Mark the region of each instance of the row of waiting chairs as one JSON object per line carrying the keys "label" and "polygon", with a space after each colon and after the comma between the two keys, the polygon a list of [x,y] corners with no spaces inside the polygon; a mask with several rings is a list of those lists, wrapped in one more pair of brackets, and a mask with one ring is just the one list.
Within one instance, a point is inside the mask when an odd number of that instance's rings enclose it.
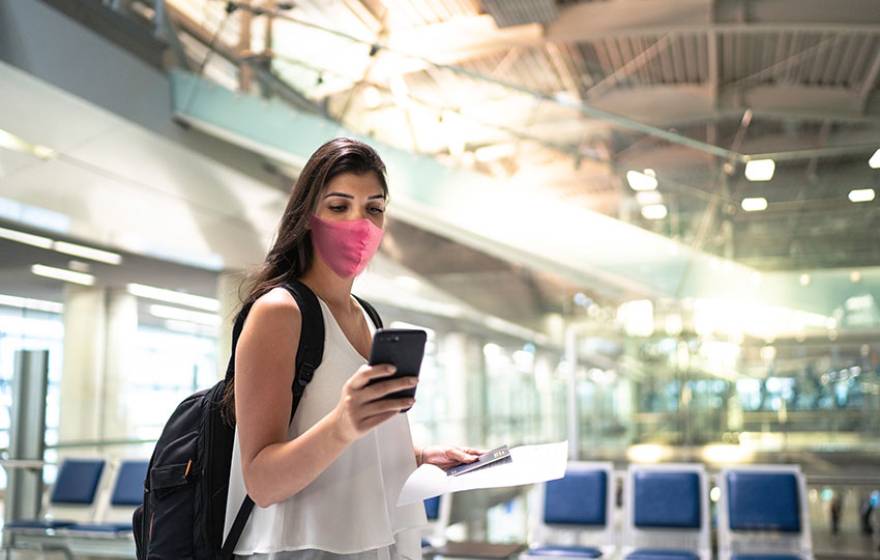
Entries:
{"label": "row of waiting chairs", "polygon": [[45,517],[38,519],[14,520],[4,525],[2,547],[8,555],[10,550],[18,548],[61,551],[69,557],[82,554],[134,557],[131,515],[135,508],[142,503],[144,482],[149,462],[143,459],[114,461],[110,465],[102,458],[67,458],[62,461],[47,504],[43,509],[46,513]]}
{"label": "row of waiting chairs", "polygon": [[[623,489],[623,518],[617,531],[614,521],[614,475],[612,463],[571,462],[564,478],[537,486],[529,497],[529,549],[520,556],[522,560],[556,560],[618,557],[627,560],[708,560],[712,557],[708,478],[703,466],[698,464],[634,465],[628,469]],[[752,466],[721,471],[719,478],[720,496],[717,513],[718,556],[722,560],[813,560],[804,478],[797,466]],[[444,530],[449,518],[450,500],[448,495],[426,501],[426,510],[433,526],[426,535],[429,544],[442,544]]]}
{"label": "row of waiting chairs", "polygon": [[[708,479],[702,465],[686,464],[630,467],[624,487],[624,514],[622,534],[618,535],[614,524],[614,476],[612,464],[572,462],[563,478],[537,486],[530,498],[530,548],[523,556],[523,560],[609,558],[617,553],[627,560],[707,560],[711,558]],[[131,513],[141,503],[147,460],[122,460],[107,469],[104,459],[67,459],[62,462],[48,503],[46,518],[35,520],[16,520],[3,526],[3,549],[22,547],[63,550],[70,556],[91,547],[87,552],[127,556],[132,552]],[[722,471],[719,479],[720,495],[717,523],[720,560],[812,560],[804,478],[796,466],[755,466]],[[426,501],[426,512],[433,524],[426,537],[430,544],[440,543],[451,512],[449,496]]]}

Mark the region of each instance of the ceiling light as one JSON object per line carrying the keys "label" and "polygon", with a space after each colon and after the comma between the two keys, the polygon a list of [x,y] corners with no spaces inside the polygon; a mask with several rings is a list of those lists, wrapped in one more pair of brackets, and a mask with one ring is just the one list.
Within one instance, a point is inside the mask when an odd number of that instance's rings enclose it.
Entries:
{"label": "ceiling light", "polygon": [[647,191],[654,190],[658,187],[658,182],[655,175],[632,170],[626,172],[627,181],[631,188],[636,191]]}
{"label": "ceiling light", "polygon": [[860,271],[856,270],[855,270],[850,273],[850,279],[852,283],[858,283],[860,282],[862,277]]}
{"label": "ceiling light", "polygon": [[9,229],[4,228],[0,228],[0,238],[3,238],[14,241],[46,249],[51,249],[53,241],[49,238]]}
{"label": "ceiling light", "polygon": [[808,286],[811,282],[811,278],[809,274],[801,274],[800,279],[800,284],[803,286]]}
{"label": "ceiling light", "polygon": [[641,211],[642,215],[645,219],[652,220],[660,220],[666,217],[668,213],[666,206],[662,204],[655,204],[649,205],[643,207]]}
{"label": "ceiling light", "polygon": [[875,198],[875,190],[868,188],[866,189],[855,189],[849,192],[848,196],[850,201],[854,203],[867,202],[873,201]]}
{"label": "ceiling light", "polygon": [[50,278],[83,285],[90,286],[94,285],[95,277],[92,275],[59,268],[51,267],[39,264],[34,264],[31,268],[32,273],[39,276]]}
{"label": "ceiling light", "polygon": [[119,254],[72,243],[61,241],[56,241],[53,246],[54,250],[65,254],[82,257],[92,260],[109,264],[118,265],[122,262],[122,258]]}
{"label": "ceiling light", "polygon": [[770,181],[774,175],[775,167],[775,162],[771,159],[761,159],[748,161],[745,168],[745,177],[750,181]]}
{"label": "ceiling light", "polygon": [[218,311],[220,307],[219,301],[217,299],[193,295],[177,291],[159,288],[142,284],[130,283],[127,287],[128,292],[139,297],[180,304],[208,311]]}
{"label": "ceiling light", "polygon": [[636,193],[636,198],[640,205],[644,206],[647,205],[656,205],[662,203],[662,196],[660,192],[654,191],[642,191]]}
{"label": "ceiling light", "polygon": [[158,318],[182,321],[210,326],[219,326],[220,322],[220,315],[199,312],[158,304],[149,305],[149,313]]}
{"label": "ceiling light", "polygon": [[45,146],[37,145],[33,145],[7,131],[0,129],[0,148],[5,148],[11,150],[33,155],[41,159],[50,159],[57,156],[57,152]]}
{"label": "ceiling light", "polygon": [[869,160],[869,166],[873,169],[880,169],[880,149],[878,149],[872,156]]}
{"label": "ceiling light", "polygon": [[4,148],[15,151],[28,152],[28,144],[16,136],[4,130],[0,129],[0,148]]}
{"label": "ceiling light", "polygon": [[363,97],[365,105],[370,109],[376,109],[380,104],[382,99],[381,93],[376,87],[371,85],[366,88],[363,93]]}
{"label": "ceiling light", "polygon": [[766,198],[760,197],[756,197],[754,198],[747,198],[743,199],[741,205],[743,210],[750,212],[763,211],[767,209],[768,204]]}
{"label": "ceiling light", "polygon": [[63,312],[63,304],[58,302],[28,298],[19,297],[10,295],[0,294],[0,305],[2,305],[19,308],[36,310],[57,313]]}

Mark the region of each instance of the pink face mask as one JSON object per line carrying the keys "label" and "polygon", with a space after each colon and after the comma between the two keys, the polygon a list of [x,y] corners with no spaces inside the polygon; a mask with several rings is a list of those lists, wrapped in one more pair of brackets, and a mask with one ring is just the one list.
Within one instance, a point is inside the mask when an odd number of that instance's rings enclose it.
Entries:
{"label": "pink face mask", "polygon": [[346,278],[359,274],[366,266],[380,245],[384,231],[365,218],[356,220],[338,221],[329,221],[312,214],[310,220],[311,232],[313,245],[322,258],[337,275]]}

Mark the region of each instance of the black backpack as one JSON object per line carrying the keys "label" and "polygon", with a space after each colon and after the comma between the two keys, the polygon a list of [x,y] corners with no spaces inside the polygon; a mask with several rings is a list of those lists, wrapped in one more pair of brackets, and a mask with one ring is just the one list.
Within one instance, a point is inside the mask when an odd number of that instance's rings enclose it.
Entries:
{"label": "black backpack", "polygon": [[[166,424],[152,454],[144,486],[144,502],[132,514],[137,560],[229,560],[255,504],[247,496],[238,511],[225,543],[223,537],[229,477],[234,439],[234,426],[221,415],[221,403],[226,385],[234,374],[235,349],[246,317],[250,309],[248,304],[237,314],[232,335],[232,351],[224,379],[208,389],[195,393],[180,403]],[[322,360],[324,347],[324,324],[319,302],[313,292],[298,280],[292,280],[284,286],[296,300],[302,315],[302,326],[296,359],[291,420],[306,387]],[[370,304],[355,296],[371,318],[377,329],[382,327],[381,318]]]}

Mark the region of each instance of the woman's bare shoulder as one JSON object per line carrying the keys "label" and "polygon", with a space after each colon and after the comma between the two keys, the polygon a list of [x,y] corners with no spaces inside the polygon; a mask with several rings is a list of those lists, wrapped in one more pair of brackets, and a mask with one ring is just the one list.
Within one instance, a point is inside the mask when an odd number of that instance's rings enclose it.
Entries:
{"label": "woman's bare shoulder", "polygon": [[276,287],[256,298],[248,316],[246,323],[251,323],[252,328],[266,329],[277,332],[278,328],[292,327],[298,332],[301,324],[301,312],[295,299],[284,287]]}

